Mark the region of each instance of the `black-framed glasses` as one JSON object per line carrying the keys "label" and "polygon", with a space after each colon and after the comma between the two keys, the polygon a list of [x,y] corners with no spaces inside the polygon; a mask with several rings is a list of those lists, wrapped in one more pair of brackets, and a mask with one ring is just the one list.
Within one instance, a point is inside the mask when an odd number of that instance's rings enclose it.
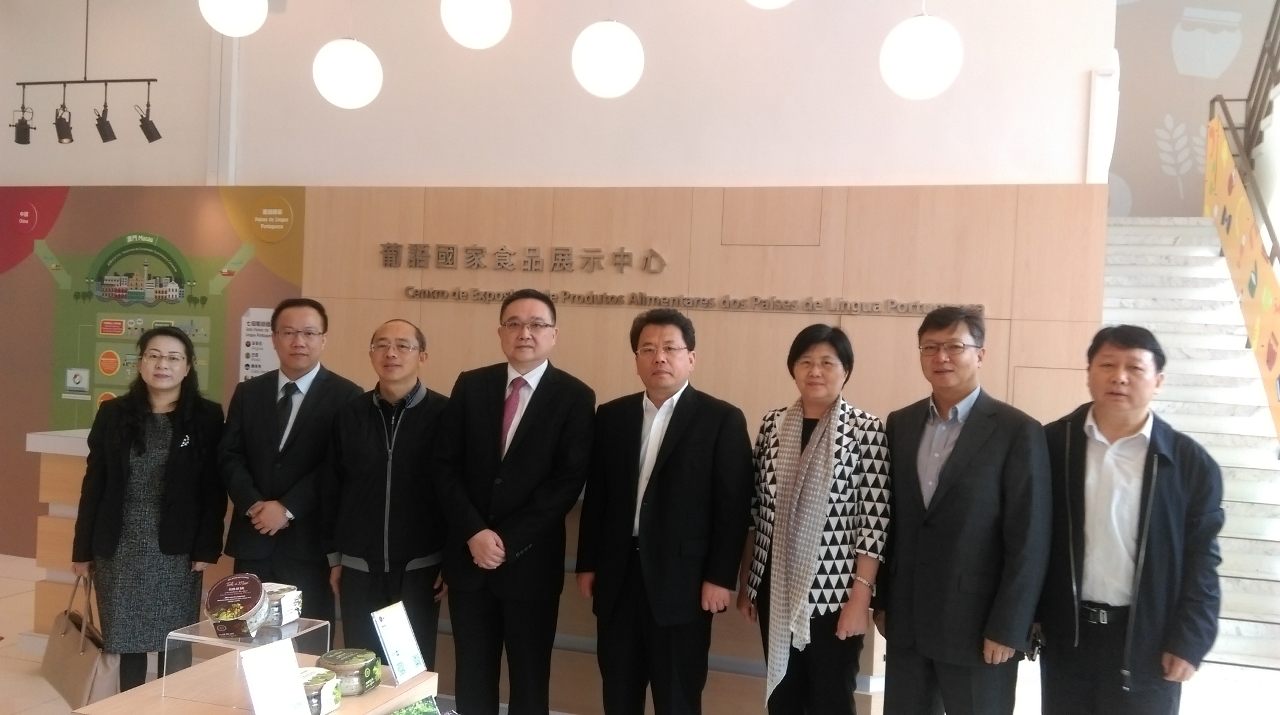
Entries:
{"label": "black-framed glasses", "polygon": [[640,357],[647,359],[651,359],[656,356],[659,352],[665,357],[672,357],[677,353],[684,350],[690,350],[685,346],[645,346],[638,349],[635,354]]}
{"label": "black-framed glasses", "polygon": [[532,334],[537,335],[555,326],[552,324],[540,321],[534,321],[527,323],[512,319],[502,323],[501,327],[509,333],[516,334],[520,333],[527,328]]}
{"label": "black-framed glasses", "polygon": [[944,351],[947,355],[952,356],[959,355],[969,348],[980,348],[980,345],[968,344],[958,341],[954,341],[938,344],[934,343],[922,345],[918,347],[920,354],[925,357],[929,357],[936,356],[940,351]]}
{"label": "black-framed glasses", "polygon": [[300,336],[309,341],[313,341],[326,334],[322,331],[313,329],[296,330],[292,329],[275,330],[275,334],[288,341],[292,341],[296,337]]}

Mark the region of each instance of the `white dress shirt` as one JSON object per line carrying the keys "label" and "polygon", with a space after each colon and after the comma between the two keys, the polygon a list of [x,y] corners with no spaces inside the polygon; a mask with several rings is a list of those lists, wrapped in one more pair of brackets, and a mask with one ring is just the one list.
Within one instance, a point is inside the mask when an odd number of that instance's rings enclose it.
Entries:
{"label": "white dress shirt", "polygon": [[297,391],[293,394],[291,402],[292,406],[290,416],[282,435],[278,449],[283,447],[285,443],[298,414],[301,403],[320,369],[320,364],[318,363],[313,369],[296,380],[290,380],[282,371],[278,371],[278,383],[276,400],[277,404],[284,393],[284,388],[287,383],[292,382],[298,387]]}
{"label": "white dress shirt", "polygon": [[512,383],[517,377],[523,377],[526,383],[521,389],[517,408],[508,432],[504,437],[503,452],[504,456],[512,438],[515,434],[525,411],[533,394],[546,371],[550,361],[544,360],[541,364],[522,376],[515,368],[508,364],[507,368],[507,383],[504,392],[504,400],[511,395]]}
{"label": "white dress shirt", "polygon": [[1150,413],[1140,432],[1110,443],[1099,429],[1091,408],[1083,428],[1088,439],[1085,477],[1084,552],[1081,595],[1083,600],[1125,607],[1131,603],[1145,463],[1154,419]]}
{"label": "white dress shirt", "polygon": [[642,398],[643,414],[640,449],[640,466],[636,504],[633,526],[633,536],[639,536],[639,527],[640,513],[644,495],[655,464],[656,459],[676,405],[689,383],[687,382],[659,407],[653,404],[646,392]]}

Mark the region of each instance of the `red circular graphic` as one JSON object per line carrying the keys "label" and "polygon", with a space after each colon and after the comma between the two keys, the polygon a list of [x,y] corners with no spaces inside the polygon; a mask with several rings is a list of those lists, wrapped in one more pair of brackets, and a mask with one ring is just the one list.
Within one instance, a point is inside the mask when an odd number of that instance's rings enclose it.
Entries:
{"label": "red circular graphic", "polygon": [[22,201],[12,206],[10,218],[11,224],[14,230],[20,234],[27,234],[32,232],[36,227],[38,219],[36,206],[32,202]]}

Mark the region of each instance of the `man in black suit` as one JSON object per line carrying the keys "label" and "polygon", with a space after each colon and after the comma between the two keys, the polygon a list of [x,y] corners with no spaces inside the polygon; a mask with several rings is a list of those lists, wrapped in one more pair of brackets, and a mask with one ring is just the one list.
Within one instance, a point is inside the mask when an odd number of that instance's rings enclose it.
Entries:
{"label": "man in black suit", "polygon": [[555,306],[548,296],[532,289],[510,293],[501,306],[498,333],[507,362],[462,373],[454,386],[441,425],[437,453],[436,488],[449,527],[444,569],[455,649],[457,710],[468,715],[497,715],[501,656],[505,646],[510,686],[509,715],[545,715],[549,710],[550,665],[564,576],[565,518],[583,489],[590,457],[595,395],[587,385],[548,363],[557,335]]}
{"label": "man in black suit", "polygon": [[599,406],[591,467],[581,519],[577,556],[577,584],[582,595],[592,599],[598,626],[597,655],[603,682],[605,712],[609,715],[643,715],[647,687],[651,687],[656,714],[701,713],[701,696],[707,677],[712,615],[727,608],[737,580],[737,564],[748,525],[752,484],[751,446],[742,410],[690,387],[689,378],[695,363],[695,334],[691,320],[673,309],[656,309],[640,314],[632,325],[630,339],[644,391]]}
{"label": "man in black suit", "polygon": [[233,394],[220,447],[220,461],[225,485],[234,505],[225,552],[235,558],[235,572],[256,574],[262,580],[294,585],[303,592],[303,617],[334,620],[334,599],[329,583],[330,565],[323,546],[319,493],[334,417],[341,405],[363,393],[360,387],[320,366],[320,357],[326,342],[327,316],[321,303],[304,297],[282,301],[272,314],[273,343],[281,368],[240,383]]}
{"label": "man in black suit", "polygon": [[1049,460],[1043,431],[1034,419],[983,392],[979,386],[985,328],[981,312],[967,307],[944,307],[927,314],[918,331],[921,368],[933,388],[931,397],[890,414],[887,424],[893,479],[892,514],[886,550],[889,573],[876,596],[876,621],[887,640],[885,713],[895,715],[954,715],[1005,715],[1013,712],[1019,651],[1026,650],[1048,559],[1051,516]]}

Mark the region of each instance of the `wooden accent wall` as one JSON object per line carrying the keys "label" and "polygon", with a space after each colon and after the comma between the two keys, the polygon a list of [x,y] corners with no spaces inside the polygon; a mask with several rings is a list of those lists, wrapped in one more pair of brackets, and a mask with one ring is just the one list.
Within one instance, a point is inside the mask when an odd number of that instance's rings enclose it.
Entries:
{"label": "wooden accent wall", "polygon": [[[1001,186],[733,188],[308,188],[303,294],[323,301],[331,317],[325,365],[369,388],[376,382],[366,349],[373,330],[388,318],[404,318],[420,326],[427,336],[429,360],[421,375],[428,386],[447,395],[459,371],[502,361],[497,336],[499,304],[406,300],[404,287],[501,291],[530,287],[557,292],[741,297],[832,298],[984,304],[987,318],[986,356],[981,379],[986,389],[1043,420],[1055,418],[1087,399],[1083,373],[1085,348],[1100,322],[1103,291],[1106,187],[1075,185]],[[929,393],[919,367],[915,333],[921,316],[845,315],[691,309],[698,337],[694,385],[742,407],[754,431],[765,411],[793,402],[797,393],[784,365],[789,344],[799,329],[816,322],[841,325],[853,340],[857,363],[844,395],[857,406],[881,417]],[[629,325],[642,308],[559,305],[559,339],[551,361],[593,385],[601,402],[642,389],[628,343]],[[599,679],[593,655],[557,650],[553,668],[553,709],[584,714],[600,712]],[[526,247],[539,247],[549,270],[553,246],[605,249],[604,273],[494,271],[492,253],[504,246],[520,259]],[[710,713],[763,711],[763,680],[713,672],[704,699]],[[731,613],[716,617],[712,654],[762,660],[757,628]],[[594,619],[567,574],[559,630],[564,635],[594,637]],[[383,268],[378,247],[385,243],[431,245],[429,268]],[[862,674],[883,676],[883,639],[869,636]],[[442,635],[438,651],[442,692],[452,692],[452,641]],[[459,269],[439,269],[433,254],[438,242],[459,247]],[[486,271],[461,268],[463,246],[487,247]],[[609,265],[608,254],[622,247],[635,252],[636,267],[622,275]],[[635,270],[650,247],[669,262],[658,276]],[[859,703],[862,712],[879,712],[878,693]],[[571,513],[569,555],[574,555],[576,516]]]}

